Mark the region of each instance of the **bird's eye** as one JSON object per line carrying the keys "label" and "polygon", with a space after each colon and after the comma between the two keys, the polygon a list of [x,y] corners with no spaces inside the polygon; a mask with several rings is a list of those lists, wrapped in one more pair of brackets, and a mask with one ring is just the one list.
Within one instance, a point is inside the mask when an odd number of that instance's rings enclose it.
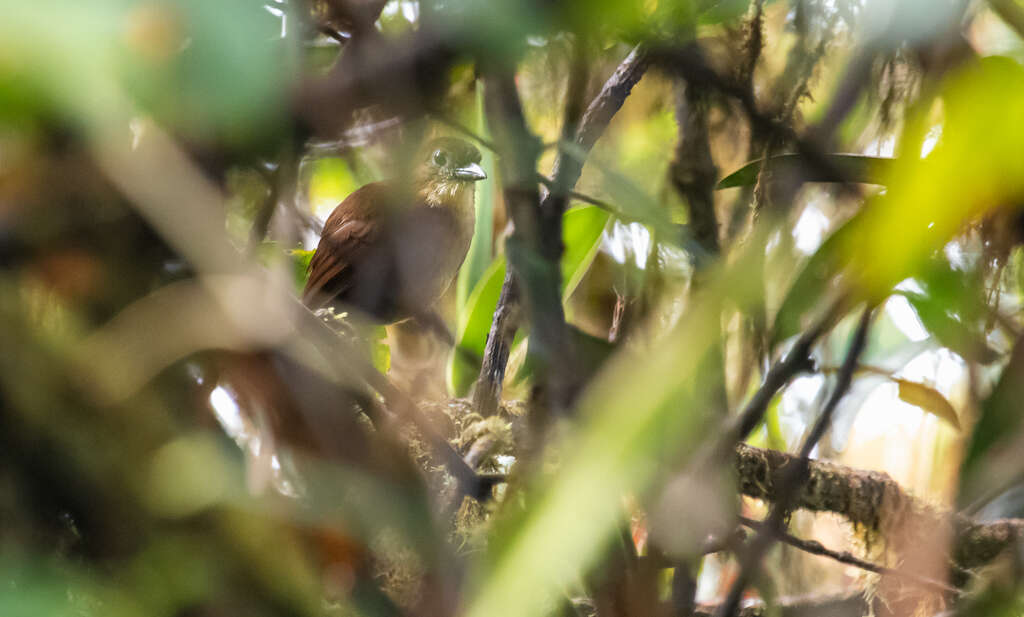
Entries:
{"label": "bird's eye", "polygon": [[433,155],[433,161],[435,165],[439,166],[443,166],[447,163],[447,158],[445,154],[440,150],[436,150]]}

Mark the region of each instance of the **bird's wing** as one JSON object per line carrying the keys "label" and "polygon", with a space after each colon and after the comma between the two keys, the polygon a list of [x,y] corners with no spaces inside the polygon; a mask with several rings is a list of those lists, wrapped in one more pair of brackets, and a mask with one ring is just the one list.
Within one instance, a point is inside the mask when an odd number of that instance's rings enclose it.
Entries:
{"label": "bird's wing", "polygon": [[325,223],[319,244],[309,264],[309,276],[303,292],[303,302],[312,308],[316,308],[333,299],[345,296],[353,283],[351,265],[378,240],[381,233],[381,224],[375,217],[381,201],[391,198],[388,189],[381,183],[373,183],[363,187],[346,198],[332,213]]}

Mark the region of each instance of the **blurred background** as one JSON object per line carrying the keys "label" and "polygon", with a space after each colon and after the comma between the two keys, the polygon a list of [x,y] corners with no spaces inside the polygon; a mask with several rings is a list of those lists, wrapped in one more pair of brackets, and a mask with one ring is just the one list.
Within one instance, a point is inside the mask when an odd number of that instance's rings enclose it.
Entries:
{"label": "blurred background", "polygon": [[[114,0],[30,2],[6,0],[0,22],[0,613],[13,616],[430,615],[859,615],[1020,614],[1024,579],[1023,345],[1024,5],[1016,0],[269,0]],[[340,201],[371,182],[413,183],[411,166],[425,139],[455,136],[477,146],[487,178],[475,184],[473,240],[457,277],[434,308],[438,323],[327,324],[298,301],[325,221]]]}

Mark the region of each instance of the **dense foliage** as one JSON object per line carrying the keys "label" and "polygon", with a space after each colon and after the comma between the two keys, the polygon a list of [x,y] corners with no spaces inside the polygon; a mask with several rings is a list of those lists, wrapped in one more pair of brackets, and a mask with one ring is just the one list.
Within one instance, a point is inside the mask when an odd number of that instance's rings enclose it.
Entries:
{"label": "dense foliage", "polygon": [[[105,0],[35,3],[11,1],[0,19],[0,614],[13,616],[296,615],[449,616],[775,614],[1012,615],[1024,607],[1024,464],[1022,460],[1024,237],[1024,5],[1016,0],[266,0]],[[325,218],[341,200],[372,180],[412,181],[411,160],[425,138],[454,135],[478,145],[488,178],[476,184],[473,245],[431,323],[363,324],[357,315],[314,315],[296,298]]]}

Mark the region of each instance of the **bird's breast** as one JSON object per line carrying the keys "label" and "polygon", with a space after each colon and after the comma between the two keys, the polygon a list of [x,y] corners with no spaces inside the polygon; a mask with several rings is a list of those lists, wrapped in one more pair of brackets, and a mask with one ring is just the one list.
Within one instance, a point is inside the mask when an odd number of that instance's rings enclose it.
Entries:
{"label": "bird's breast", "polygon": [[362,262],[356,273],[356,292],[359,298],[350,298],[357,304],[385,321],[398,321],[427,311],[437,302],[453,281],[467,253],[473,230],[473,212],[467,214],[452,207],[420,206],[394,219],[373,251],[375,253]]}

